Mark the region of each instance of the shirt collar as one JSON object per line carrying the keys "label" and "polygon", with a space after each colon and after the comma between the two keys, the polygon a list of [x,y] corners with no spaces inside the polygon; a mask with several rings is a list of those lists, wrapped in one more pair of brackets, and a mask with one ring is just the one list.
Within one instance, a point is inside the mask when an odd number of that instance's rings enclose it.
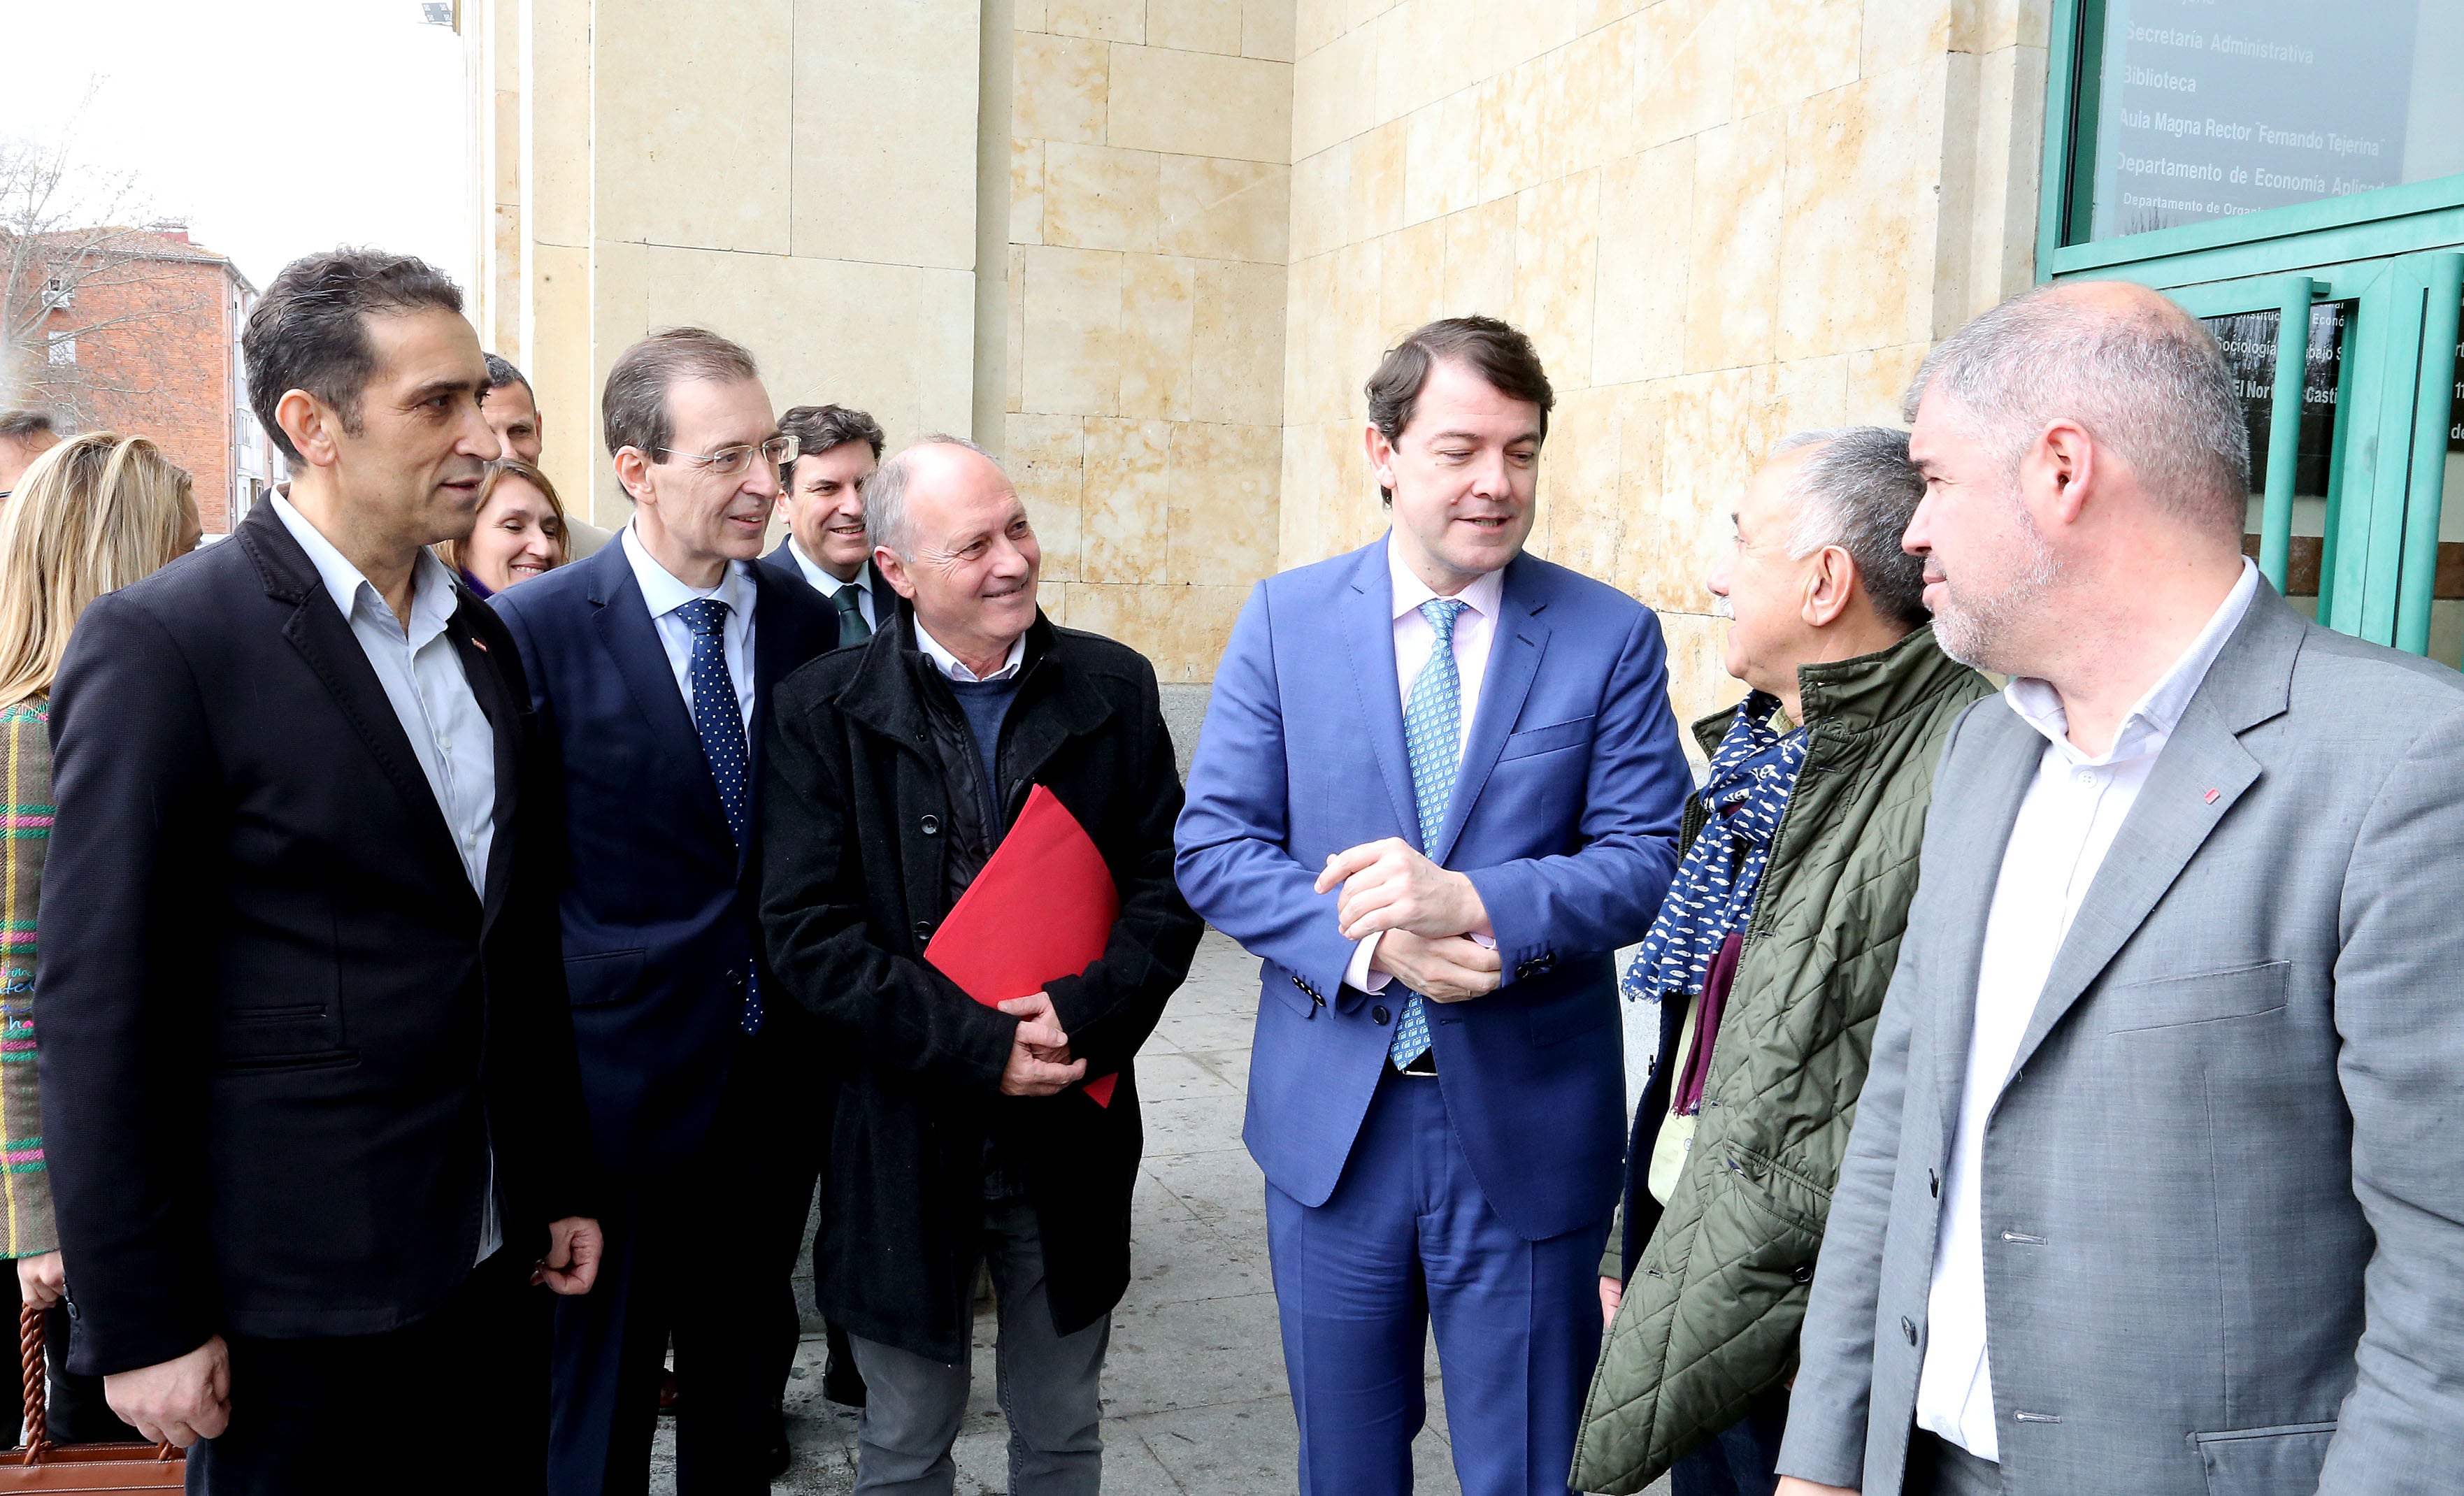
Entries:
{"label": "shirt collar", "polygon": [[743,561],[729,561],[718,584],[705,589],[692,588],[672,575],[650,555],[639,539],[634,522],[627,522],[619,539],[653,621],[692,602],[713,597],[728,605],[734,615],[750,621],[755,598],[748,566]]}
{"label": "shirt collar", "polygon": [[431,552],[422,547],[414,563],[410,625],[405,629],[374,584],[312,523],[281,493],[269,497],[276,517],[299,544],[347,623],[364,602],[387,625],[401,630],[415,648],[444,630],[456,606],[451,576]]}
{"label": "shirt collar", "polygon": [[949,679],[963,683],[976,683],[1007,680],[1014,677],[1022,667],[1025,649],[1025,636],[1023,632],[1009,648],[1004,664],[987,676],[979,677],[953,653],[941,645],[918,621],[915,626],[915,635],[918,647],[939,671]]}
{"label": "shirt collar", "polygon": [[[1391,582],[1392,618],[1398,620],[1438,596],[1403,561],[1394,532],[1390,529],[1386,550]],[[1454,598],[1491,622],[1497,617],[1502,595],[1503,572],[1502,568],[1478,577]]]}
{"label": "shirt collar", "polygon": [[2130,759],[2169,738],[2235,628],[2244,618],[2256,593],[2259,572],[2246,556],[2240,578],[2204,627],[2163,677],[2153,684],[2124,718],[2110,749],[2101,758],[2089,759],[2067,740],[2067,715],[2057,692],[2043,679],[2014,676],[2005,688],[2005,700],[2019,716],[2050,740],[2064,757],[2086,768]]}
{"label": "shirt collar", "polygon": [[869,582],[869,561],[860,563],[859,571],[853,579],[842,582],[810,558],[791,533],[787,541],[791,557],[807,581],[826,597],[833,598],[840,589],[849,586],[864,587]]}

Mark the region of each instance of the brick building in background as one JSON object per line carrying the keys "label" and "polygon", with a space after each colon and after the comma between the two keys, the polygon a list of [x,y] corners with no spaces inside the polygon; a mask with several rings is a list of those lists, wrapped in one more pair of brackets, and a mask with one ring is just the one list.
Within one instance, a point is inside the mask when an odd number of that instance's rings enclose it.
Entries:
{"label": "brick building in background", "polygon": [[150,437],[192,475],[204,533],[224,535],[276,478],[273,450],[251,412],[238,341],[257,290],[228,257],[190,241],[185,228],[164,227],[114,237],[110,269],[82,276],[63,276],[46,325],[46,356],[28,380],[31,403],[53,410],[64,429],[115,430]]}

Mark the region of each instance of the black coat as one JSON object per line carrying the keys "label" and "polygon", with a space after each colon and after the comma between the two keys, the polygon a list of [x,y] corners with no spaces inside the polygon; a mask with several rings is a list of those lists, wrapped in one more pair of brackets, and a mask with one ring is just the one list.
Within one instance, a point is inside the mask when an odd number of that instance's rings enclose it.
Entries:
{"label": "black coat", "polygon": [[506,1251],[537,1256],[551,1220],[588,1212],[592,1186],[555,918],[553,793],[514,643],[491,609],[463,592],[449,633],[496,740],[496,821],[484,895],[474,893],[447,825],[376,674],[306,555],[269,506],[259,506],[228,540],[93,604],[77,625],[52,698],[57,813],[46,871],[36,1006],[49,1163],[79,1320],[77,1370],[106,1374],[168,1360],[219,1332],[272,1338],[388,1331],[433,1309],[472,1269],[493,1147]]}
{"label": "black coat", "polygon": [[1092,835],[1121,893],[1121,913],[1100,961],[1045,984],[1089,1076],[1116,1072],[1120,1083],[1108,1109],[1074,1089],[1047,1098],[1002,1097],[998,1089],[1018,1020],[974,1001],[920,957],[953,901],[947,870],[955,800],[934,720],[957,708],[902,621],[865,645],[818,659],[783,681],[772,701],[763,914],[773,965],[782,985],[817,1016],[847,1062],[827,1172],[822,1297],[827,1318],[853,1333],[947,1362],[966,1356],[980,1234],[986,1136],[997,1134],[1022,1169],[1040,1223],[1055,1330],[1070,1333],[1108,1313],[1128,1286],[1131,1199],[1143,1142],[1133,1060],[1185,975],[1201,928],[1173,881],[1173,827],[1183,800],[1151,665],[1132,649],[1101,637],[1036,623],[997,757],[1001,805],[1013,820],[1035,783],[1046,786]]}

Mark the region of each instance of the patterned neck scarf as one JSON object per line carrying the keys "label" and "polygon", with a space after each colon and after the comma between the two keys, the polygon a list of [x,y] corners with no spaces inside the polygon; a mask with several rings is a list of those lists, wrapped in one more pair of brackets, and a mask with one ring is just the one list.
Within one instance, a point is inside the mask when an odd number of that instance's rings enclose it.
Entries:
{"label": "patterned neck scarf", "polygon": [[[1782,736],[1770,724],[1779,703],[1772,695],[1755,692],[1745,700],[1712,758],[1701,801],[1711,814],[1678,867],[1660,913],[1620,985],[1625,999],[1657,1001],[1667,993],[1701,994],[1712,961],[1727,935],[1742,932],[1749,916],[1772,840],[1806,756],[1810,737],[1802,725]],[[1742,862],[1735,858],[1735,843],[1746,846]]]}

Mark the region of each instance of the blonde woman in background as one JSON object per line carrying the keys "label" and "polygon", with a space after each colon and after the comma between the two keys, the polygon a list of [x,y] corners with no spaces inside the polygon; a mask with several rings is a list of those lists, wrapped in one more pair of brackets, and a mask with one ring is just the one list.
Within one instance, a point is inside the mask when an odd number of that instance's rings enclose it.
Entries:
{"label": "blonde woman in background", "polygon": [[108,1410],[99,1377],[73,1376],[65,1369],[70,1323],[62,1304],[65,1281],[44,1156],[33,1017],[37,919],[44,858],[53,819],[48,696],[75,623],[93,599],[141,579],[195,548],[202,531],[188,475],[147,439],[99,431],[71,438],[37,458],[0,515],[0,781],[7,807],[0,815],[0,1225],[26,1304],[46,1308],[54,1439],[64,1443],[136,1439],[138,1435]]}
{"label": "blonde woman in background", "polygon": [[442,541],[434,547],[439,558],[481,599],[571,561],[570,537],[562,502],[543,472],[528,462],[510,457],[491,464],[483,482],[473,532],[466,539]]}

